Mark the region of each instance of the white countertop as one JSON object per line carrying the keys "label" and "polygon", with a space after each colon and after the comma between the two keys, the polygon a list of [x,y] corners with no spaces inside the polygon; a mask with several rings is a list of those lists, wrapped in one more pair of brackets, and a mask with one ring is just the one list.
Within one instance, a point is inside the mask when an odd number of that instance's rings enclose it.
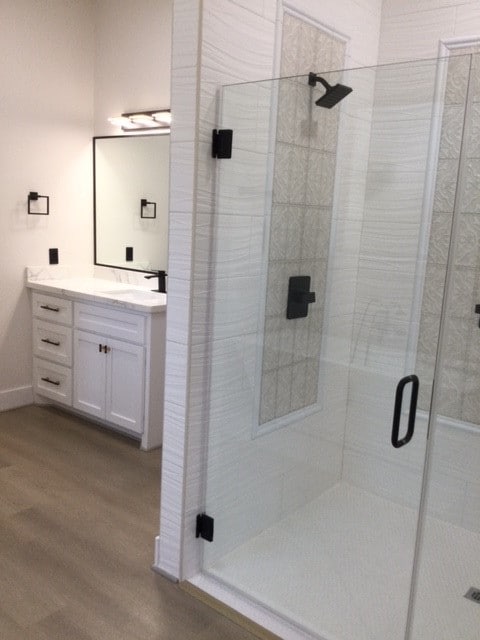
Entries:
{"label": "white countertop", "polygon": [[[35,290],[55,295],[66,296],[77,300],[95,302],[103,304],[110,304],[120,308],[152,313],[165,312],[167,303],[167,295],[137,285],[118,282],[91,277],[72,277],[55,279],[51,278],[39,279],[35,276],[30,276],[27,272],[26,286]],[[149,281],[154,285],[156,279]]]}

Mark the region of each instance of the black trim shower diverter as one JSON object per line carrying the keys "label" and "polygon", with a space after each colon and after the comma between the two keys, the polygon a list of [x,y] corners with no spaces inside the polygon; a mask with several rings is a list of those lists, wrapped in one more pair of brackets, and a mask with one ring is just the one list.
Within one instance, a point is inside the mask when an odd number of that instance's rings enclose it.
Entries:
{"label": "black trim shower diverter", "polygon": [[311,280],[310,276],[293,276],[289,278],[287,309],[286,315],[287,319],[293,319],[305,317],[308,315],[308,305],[316,301],[315,292],[310,291],[310,284]]}

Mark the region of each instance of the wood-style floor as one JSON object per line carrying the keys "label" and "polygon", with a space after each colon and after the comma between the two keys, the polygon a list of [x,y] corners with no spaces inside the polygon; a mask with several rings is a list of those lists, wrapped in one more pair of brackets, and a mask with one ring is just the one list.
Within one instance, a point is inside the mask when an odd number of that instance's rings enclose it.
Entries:
{"label": "wood-style floor", "polygon": [[141,452],[136,443],[52,408],[30,406],[0,414],[0,640],[190,640],[253,640],[253,636],[152,571],[154,538],[158,531],[160,467],[160,451]]}

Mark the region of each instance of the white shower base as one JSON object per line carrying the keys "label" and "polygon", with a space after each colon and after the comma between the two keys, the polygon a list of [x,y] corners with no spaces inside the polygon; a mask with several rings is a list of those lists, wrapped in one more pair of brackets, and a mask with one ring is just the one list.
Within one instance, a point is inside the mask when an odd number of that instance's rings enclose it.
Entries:
{"label": "white shower base", "polygon": [[[417,512],[341,482],[325,492],[319,498],[223,557],[208,569],[208,573],[294,621],[314,634],[327,640],[403,640],[415,535]],[[467,600],[463,597],[470,586],[480,587],[480,535],[439,520],[428,517],[420,569],[418,596],[412,640],[478,640],[480,636],[480,605]]]}

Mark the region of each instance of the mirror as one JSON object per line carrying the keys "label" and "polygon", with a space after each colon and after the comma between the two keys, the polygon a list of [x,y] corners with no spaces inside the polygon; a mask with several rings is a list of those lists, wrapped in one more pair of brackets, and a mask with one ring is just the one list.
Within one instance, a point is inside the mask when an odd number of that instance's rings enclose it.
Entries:
{"label": "mirror", "polygon": [[94,137],[94,219],[95,249],[94,261],[97,265],[141,271],[167,270],[169,171],[169,135],[148,134],[144,135]]}

